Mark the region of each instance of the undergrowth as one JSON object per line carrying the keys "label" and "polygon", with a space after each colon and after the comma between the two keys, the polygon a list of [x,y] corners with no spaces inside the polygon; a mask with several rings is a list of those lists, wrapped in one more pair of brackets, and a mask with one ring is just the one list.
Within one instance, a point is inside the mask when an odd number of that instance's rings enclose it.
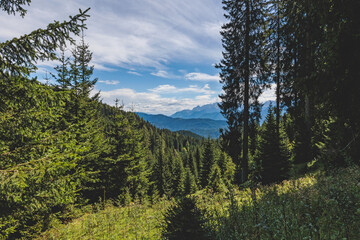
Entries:
{"label": "undergrowth", "polygon": [[[193,195],[199,208],[204,212],[203,219],[205,223],[203,227],[208,232],[212,239],[277,239],[324,239],[328,240],[335,239],[357,239],[360,235],[360,169],[355,167],[340,170],[326,176],[322,174],[310,175],[294,180],[285,181],[280,184],[268,186],[255,185],[240,190],[234,189],[225,193],[214,193],[207,190],[199,191]],[[86,214],[82,217],[66,225],[61,224],[44,233],[40,239],[164,239],[161,234],[164,230],[164,211],[173,205],[174,201],[163,200],[151,206],[133,203],[124,207],[106,206],[103,210],[90,214]]]}

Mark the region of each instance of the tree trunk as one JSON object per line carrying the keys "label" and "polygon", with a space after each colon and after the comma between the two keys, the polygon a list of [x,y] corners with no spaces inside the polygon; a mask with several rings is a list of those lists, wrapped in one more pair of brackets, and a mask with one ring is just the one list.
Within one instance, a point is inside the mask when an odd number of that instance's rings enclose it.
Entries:
{"label": "tree trunk", "polygon": [[280,77],[280,32],[280,27],[279,4],[277,1],[277,39],[276,44],[277,52],[276,71],[276,130],[278,135],[279,135],[280,121]]}
{"label": "tree trunk", "polygon": [[249,65],[250,57],[250,44],[249,40],[250,30],[250,6],[249,1],[250,0],[246,1],[246,19],[245,42],[245,78],[244,101],[244,117],[243,140],[243,148],[242,171],[242,182],[243,182],[247,181],[248,177],[248,148],[249,122],[249,92],[250,70],[250,63]]}

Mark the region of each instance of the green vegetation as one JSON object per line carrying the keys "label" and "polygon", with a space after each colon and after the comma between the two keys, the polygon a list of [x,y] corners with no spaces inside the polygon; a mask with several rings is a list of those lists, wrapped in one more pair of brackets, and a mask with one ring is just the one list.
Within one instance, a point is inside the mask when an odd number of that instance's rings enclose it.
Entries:
{"label": "green vegetation", "polygon": [[210,194],[199,195],[198,203],[200,207],[206,209],[208,222],[207,229],[212,232],[213,239],[357,239],[360,233],[360,229],[359,194],[360,187],[358,182],[360,175],[360,169],[356,167],[338,171],[328,176],[324,176],[319,173],[293,180],[285,181],[278,185],[251,187],[240,191],[234,190],[228,193],[225,198],[223,194],[214,197]]}
{"label": "green vegetation", "polygon": [[[175,228],[179,230],[169,232],[181,231],[181,227],[190,224],[189,219],[196,218],[197,225],[192,221],[191,229],[196,233],[206,232],[205,239],[357,239],[360,233],[360,205],[359,201],[360,187],[358,183],[360,176],[360,170],[357,166],[338,171],[326,176],[319,172],[294,180],[285,181],[280,184],[268,186],[255,186],[240,190],[234,189],[225,193],[215,194],[211,191],[200,191],[192,195],[192,199],[196,200],[197,209],[194,213],[195,206],[191,204],[191,200],[185,203],[180,202],[181,208],[171,201],[162,200],[152,205],[131,204],[123,207],[106,206],[104,210],[100,210],[92,214],[87,214],[67,224],[61,224],[44,233],[39,239],[67,239],[71,238],[86,239],[135,239],[163,239],[161,233],[166,232],[167,237],[169,230]],[[173,216],[189,214],[193,217],[185,217],[174,218]],[[173,217],[175,221],[170,221],[171,227],[166,224],[165,218],[169,221]],[[166,209],[171,212],[164,215]],[[196,228],[201,225],[203,230]]]}
{"label": "green vegetation", "polygon": [[147,205],[136,203],[132,203],[125,207],[115,207],[112,203],[106,204],[104,209],[102,204],[97,205],[100,209],[98,210],[94,209],[94,213],[90,212],[85,214],[80,218],[76,219],[70,223],[66,224],[60,224],[53,226],[53,228],[41,235],[38,239],[56,240],[65,239],[130,239],[161,239],[162,233],[162,226],[164,222],[164,211],[172,205],[172,201],[166,200],[162,200],[157,203],[151,205]]}
{"label": "green vegetation", "polygon": [[[359,103],[357,82],[359,78],[359,19],[360,3],[352,1],[323,0],[319,1],[291,0],[283,1],[247,0],[239,1],[223,0],[228,21],[223,27],[224,58],[218,66],[224,89],[221,106],[222,113],[227,120],[228,127],[222,130],[220,139],[204,139],[186,132],[175,133],[165,129],[158,129],[131,112],[125,112],[116,98],[113,106],[103,104],[99,98],[99,93],[91,94],[98,79],[93,78],[92,54],[84,38],[87,10],[62,23],[57,22],[24,36],[0,44],[0,239],[66,239],[70,238],[89,239],[181,239],[184,235],[201,239],[355,239],[360,235],[360,178]],[[60,62],[52,75],[58,84],[50,85],[42,84],[30,76],[36,69],[36,60],[56,60]],[[272,82],[277,85],[277,106],[270,110],[264,124],[259,123],[260,106],[258,99],[264,89]],[[30,4],[29,0],[0,0],[0,8],[9,14],[26,14],[23,5]],[[72,56],[65,57],[66,42],[72,43]],[[287,113],[281,114],[280,105],[287,106]],[[60,49],[60,57],[54,53]],[[80,34],[80,42],[75,41]]]}

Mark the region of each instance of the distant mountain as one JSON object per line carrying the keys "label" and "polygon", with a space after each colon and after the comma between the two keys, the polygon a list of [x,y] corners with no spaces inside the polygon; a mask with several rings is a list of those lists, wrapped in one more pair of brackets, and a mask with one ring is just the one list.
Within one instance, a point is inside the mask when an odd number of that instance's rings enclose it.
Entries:
{"label": "distant mountain", "polygon": [[[172,131],[180,131],[186,133],[187,130],[203,137],[219,138],[220,134],[219,129],[228,127],[227,126],[226,122],[220,112],[220,109],[216,103],[196,107],[191,110],[185,110],[177,112],[169,117],[170,116],[160,115],[162,114],[154,115],[143,113],[138,113],[138,115],[147,121],[159,128],[163,128],[168,129]],[[263,107],[261,113],[262,118],[260,122],[262,124],[264,121],[268,111],[270,105],[275,106],[275,101],[268,101],[263,104]]]}
{"label": "distant mountain", "polygon": [[[220,109],[217,102],[212,104],[209,104],[201,106],[196,107],[191,110],[183,110],[175,113],[170,117],[177,118],[189,119],[200,118],[206,118],[216,120],[225,120],[225,119],[220,112]],[[263,107],[261,113],[262,118],[260,122],[262,123],[264,121],[271,103],[273,107],[276,105],[275,101],[266,101],[263,105]]]}
{"label": "distant mountain", "polygon": [[206,118],[216,120],[225,120],[225,119],[220,112],[220,109],[217,102],[212,104],[209,104],[201,106],[196,107],[191,110],[183,110],[175,113],[170,117],[177,118],[189,119],[198,118]]}
{"label": "distant mountain", "polygon": [[138,113],[138,115],[147,121],[159,128],[163,128],[168,129],[172,131],[178,131],[182,130],[189,131],[201,136],[206,137],[210,136],[212,138],[218,138],[220,134],[219,131],[220,128],[224,128],[227,126],[226,121],[209,119],[198,118],[194,119],[190,119],[174,118],[159,114],[158,115],[154,115],[143,113]]}

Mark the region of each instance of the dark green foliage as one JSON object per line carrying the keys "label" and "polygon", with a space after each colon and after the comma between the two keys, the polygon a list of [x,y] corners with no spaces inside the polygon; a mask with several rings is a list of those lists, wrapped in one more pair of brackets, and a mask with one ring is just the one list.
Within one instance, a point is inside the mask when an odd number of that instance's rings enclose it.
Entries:
{"label": "dark green foliage", "polygon": [[[147,202],[148,197],[155,203],[159,196],[176,197],[217,192],[219,197],[225,192],[230,194],[229,210],[221,205],[223,216],[208,224],[216,224],[213,234],[220,239],[355,239],[359,234],[358,176],[352,168],[340,178],[322,178],[306,187],[299,187],[297,181],[243,191],[240,205],[231,190],[233,182],[241,183],[247,180],[249,161],[254,167],[253,176],[261,176],[260,181],[266,185],[289,178],[290,161],[296,164],[294,170],[321,167],[329,170],[359,163],[360,114],[358,109],[359,47],[360,4],[355,1],[300,0],[278,1],[252,0],[223,0],[228,22],[224,24],[222,33],[224,50],[223,59],[218,66],[224,91],[220,108],[227,121],[228,127],[222,131],[220,142],[182,131],[178,133],[156,128],[133,113],[123,111],[117,100],[114,108],[100,102],[98,93],[90,97],[97,79],[93,78],[92,53],[83,39],[87,9],[64,23],[54,22],[47,27],[0,44],[0,238],[23,239],[34,238],[57,222],[67,223],[75,216],[77,207],[107,199],[120,199],[122,204],[134,201]],[[203,218],[193,198],[185,197],[167,212],[165,237],[172,239],[208,239],[203,229]],[[56,59],[55,52],[60,47],[60,64],[52,75],[59,85],[47,86],[29,78],[29,74],[36,70],[35,61]],[[258,99],[270,79],[277,84],[277,102],[275,114],[271,108],[263,126],[259,125],[260,106]],[[19,12],[23,17],[30,1],[0,0],[0,8],[10,15]],[[76,43],[71,34],[82,33],[81,43],[72,50],[72,57],[66,58],[65,42]],[[281,103],[286,106],[287,114],[280,115]],[[221,216],[213,212],[207,218]],[[201,188],[213,190],[195,192]]]}
{"label": "dark green foliage", "polygon": [[[223,53],[223,58],[220,63],[216,67],[220,69],[221,82],[223,86],[224,93],[220,95],[221,101],[219,105],[221,112],[226,119],[229,127],[225,134],[226,138],[230,145],[238,148],[242,145],[242,158],[238,169],[241,169],[241,182],[247,181],[248,175],[249,149],[249,123],[252,119],[256,119],[259,111],[259,104],[258,99],[267,81],[266,56],[262,50],[264,43],[264,10],[263,12],[264,1],[260,0],[244,0],[240,1],[228,0],[223,0],[223,8],[226,12],[224,16],[229,21],[223,25],[221,33],[222,37]],[[234,154],[233,150],[228,152],[234,159],[235,163],[239,164],[239,153]],[[241,137],[240,128],[242,128],[242,141],[240,141]],[[251,109],[256,114],[250,114]]]}
{"label": "dark green foliage", "polygon": [[211,169],[211,171],[208,180],[208,187],[214,191],[215,192],[224,192],[226,189],[226,187],[223,181],[223,179],[220,168],[219,167],[217,164],[214,164]]}
{"label": "dark green foliage", "polygon": [[223,181],[227,187],[229,187],[233,184],[234,180],[235,172],[236,165],[234,164],[232,160],[225,152],[221,152],[219,157],[218,164],[219,168],[220,168]]}
{"label": "dark green foliage", "polygon": [[78,166],[80,153],[86,150],[85,146],[78,145],[76,139],[77,129],[71,126],[64,130],[60,128],[66,94],[59,92],[55,92],[49,87],[40,85],[36,81],[24,80],[1,80],[1,88],[7,91],[2,97],[0,103],[2,110],[0,137],[0,154],[1,158],[0,167],[0,194],[1,222],[5,225],[1,225],[1,236],[13,238],[25,236],[33,236],[48,226],[54,217],[66,218],[65,213],[69,207],[79,202],[78,192],[86,178],[83,169]]}
{"label": "dark green foliage", "polygon": [[203,228],[203,223],[202,214],[200,210],[196,207],[196,203],[194,199],[190,197],[184,197],[177,202],[176,205],[167,210],[165,214],[165,223],[166,225],[164,229],[163,236],[165,239],[174,240],[183,240],[198,239],[196,240],[209,239],[207,235]]}
{"label": "dark green foliage", "polygon": [[185,195],[192,194],[196,192],[198,188],[197,189],[196,179],[190,169],[191,168],[187,168],[185,169],[186,173],[184,185],[184,191],[183,191]]}
{"label": "dark green foliage", "polygon": [[[70,17],[70,21],[65,21],[61,23],[57,21],[48,25],[47,29],[38,29],[29,34],[0,43],[0,75],[2,78],[9,75],[18,76],[28,76],[29,74],[37,69],[35,63],[41,60],[54,60],[56,57],[55,52],[59,46],[64,46],[68,40],[69,41],[74,44],[74,40],[71,35],[72,34],[79,35],[82,29],[86,28],[84,22],[89,16],[87,13],[89,9],[81,12],[73,17]],[[1,1],[2,4],[8,1]]]}
{"label": "dark green foliage", "polygon": [[8,13],[9,14],[14,14],[14,15],[18,12],[20,12],[20,15],[24,17],[27,11],[23,8],[23,5],[30,5],[31,1],[32,0],[1,0],[0,3],[0,9]]}
{"label": "dark green foliage", "polygon": [[258,164],[260,175],[261,183],[268,184],[280,181],[286,179],[289,173],[290,166],[288,150],[285,144],[284,140],[283,132],[278,133],[276,126],[276,121],[272,107],[270,107],[260,137],[258,151],[256,157],[256,161]]}
{"label": "dark green foliage", "polygon": [[201,185],[202,187],[206,187],[208,183],[208,181],[210,174],[212,168],[215,163],[215,159],[214,146],[211,140],[209,139],[205,142],[204,149],[204,150],[202,158],[201,177]]}
{"label": "dark green foliage", "polygon": [[61,63],[53,69],[57,72],[57,75],[52,74],[52,76],[60,86],[62,89],[66,89],[71,86],[70,77],[69,67],[70,63],[70,58],[65,55],[65,52],[66,50],[64,46],[60,46],[60,56],[57,57],[57,60]]}

